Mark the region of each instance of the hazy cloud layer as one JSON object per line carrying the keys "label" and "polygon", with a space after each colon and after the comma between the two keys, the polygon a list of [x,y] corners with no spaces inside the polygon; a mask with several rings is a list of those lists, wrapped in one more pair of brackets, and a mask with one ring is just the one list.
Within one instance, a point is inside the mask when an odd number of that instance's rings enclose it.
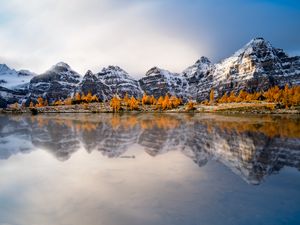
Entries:
{"label": "hazy cloud layer", "polygon": [[284,48],[289,54],[300,54],[300,4],[295,0],[248,0],[242,1],[234,0],[228,1],[214,0],[200,1],[192,0],[188,1],[166,0],[65,0],[56,1],[51,0],[2,0],[0,8],[0,61],[18,69],[27,68],[40,73],[59,61],[64,61],[70,64],[74,69],[83,74],[88,69],[92,69],[95,73],[103,67],[111,64],[121,66],[134,76],[141,77],[151,66],[159,66],[175,72],[179,72],[196,61],[202,55],[208,56],[215,62],[231,54],[255,36],[262,36],[269,40],[274,46]]}

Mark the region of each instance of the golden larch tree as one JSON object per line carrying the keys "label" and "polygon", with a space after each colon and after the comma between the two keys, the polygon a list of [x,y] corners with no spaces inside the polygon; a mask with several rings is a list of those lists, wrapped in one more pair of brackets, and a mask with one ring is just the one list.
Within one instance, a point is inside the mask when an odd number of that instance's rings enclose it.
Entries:
{"label": "golden larch tree", "polygon": [[38,97],[37,101],[38,103],[37,102],[36,107],[43,107],[44,105],[44,101],[42,97]]}
{"label": "golden larch tree", "polygon": [[110,103],[111,109],[112,107],[113,112],[118,112],[121,108],[121,101],[119,97],[118,96],[114,96],[111,100]]}
{"label": "golden larch tree", "polygon": [[210,94],[210,104],[213,104],[214,102],[214,89],[211,89]]}

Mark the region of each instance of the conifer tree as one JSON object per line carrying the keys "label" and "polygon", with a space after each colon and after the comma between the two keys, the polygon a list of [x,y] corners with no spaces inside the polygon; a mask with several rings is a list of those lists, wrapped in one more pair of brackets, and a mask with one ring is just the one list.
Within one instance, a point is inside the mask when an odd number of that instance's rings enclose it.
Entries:
{"label": "conifer tree", "polygon": [[213,104],[214,102],[214,89],[211,89],[210,94],[210,104]]}
{"label": "conifer tree", "polygon": [[37,101],[38,101],[37,105],[35,106],[39,107],[43,107],[44,106],[44,102],[42,97],[38,97]]}

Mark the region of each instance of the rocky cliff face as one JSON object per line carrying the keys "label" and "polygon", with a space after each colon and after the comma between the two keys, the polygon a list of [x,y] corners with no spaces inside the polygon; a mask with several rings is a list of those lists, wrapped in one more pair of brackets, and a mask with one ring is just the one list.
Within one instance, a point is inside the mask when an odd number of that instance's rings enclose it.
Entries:
{"label": "rocky cliff face", "polygon": [[110,99],[112,96],[112,91],[110,87],[102,82],[102,81],[98,79],[98,77],[89,70],[84,76],[82,81],[78,86],[76,89],[76,92],[83,93],[86,95],[89,92],[93,93],[91,94],[93,95],[97,95],[98,98],[103,101]]}
{"label": "rocky cliff face", "polygon": [[214,66],[207,57],[202,56],[199,60],[197,60],[195,64],[189,67],[182,72],[182,76],[187,80],[188,85],[188,89],[187,91],[190,95],[192,99],[196,99],[207,98],[208,96],[207,90],[209,91],[211,88],[212,83],[213,79],[213,73],[212,73],[215,68]]}
{"label": "rocky cliff face", "polygon": [[24,85],[25,87],[29,82],[36,74],[31,72],[27,70],[20,70],[18,71],[14,69],[9,68],[6,64],[0,64],[0,86],[10,89],[24,89]]}
{"label": "rocky cliff face", "polygon": [[124,97],[126,93],[130,96],[141,97],[143,93],[139,85],[138,81],[134,79],[125,71],[119,67],[117,66],[108,66],[107,68],[103,68],[100,72],[96,74],[97,77],[101,82],[110,87],[112,95],[113,94],[117,94],[122,97]]}
{"label": "rocky cliff face", "polygon": [[187,80],[183,77],[178,74],[172,73],[166,70],[161,69],[156,67],[152,67],[146,74],[146,76],[139,80],[140,85],[143,91],[148,95],[152,95],[157,98],[166,95],[167,93],[179,97],[183,98],[187,98],[188,96],[187,90],[188,84]]}
{"label": "rocky cliff face", "polygon": [[28,92],[29,83],[30,81],[36,74],[33,73],[27,70],[22,70],[18,71],[14,69],[9,68],[6,64],[0,64],[0,108],[4,108],[9,104],[11,104],[23,99],[25,99]]}
{"label": "rocky cliff face", "polygon": [[208,58],[202,57],[193,65],[184,70],[180,75],[154,67],[146,73],[146,76],[140,80],[141,88],[148,94],[153,94],[156,96],[164,95],[167,93],[183,97],[185,99],[192,98],[201,101],[209,98],[209,93],[212,88],[216,91],[216,97],[232,91],[236,93],[242,90],[250,92],[266,90],[275,85],[282,87],[286,84],[293,85],[300,85],[300,57],[290,57],[281,49],[274,48],[270,43],[262,38],[255,38],[248,43],[242,48],[229,57],[216,64],[212,64]]}
{"label": "rocky cliff face", "polygon": [[203,66],[197,67],[198,62],[194,65],[183,72],[183,76],[190,77],[197,73],[207,75],[200,78],[201,80],[198,85],[191,84],[193,92],[197,92],[196,97],[199,101],[206,99],[208,97],[210,89],[214,88],[217,95],[222,95],[231,91],[238,92],[241,90],[245,90],[249,92],[265,90],[275,85],[278,85],[282,87],[287,83],[290,85],[299,85],[300,81],[300,76],[299,57],[289,57],[280,49],[275,48],[267,41],[262,38],[255,38],[231,56],[216,64],[207,66],[206,61],[202,62]]}
{"label": "rocky cliff face", "polygon": [[90,70],[86,73],[82,81],[78,86],[78,90],[86,94],[90,92],[97,95],[102,101],[109,100],[112,96],[116,94],[121,97],[125,97],[126,93],[130,96],[141,97],[143,93],[140,87],[138,82],[134,79],[124,70],[117,66],[108,66],[107,68],[103,68],[99,73],[93,74]]}
{"label": "rocky cliff face", "polygon": [[51,67],[51,69],[40,75],[36,76],[30,80],[29,91],[29,98],[37,98],[38,96],[42,96],[50,100],[54,100],[62,98],[64,99],[73,94],[74,91],[81,79],[81,77],[78,73],[71,69],[69,65],[61,62]]}
{"label": "rocky cliff face", "polygon": [[125,71],[117,66],[109,66],[94,74],[89,70],[83,78],[65,63],[59,63],[53,66],[51,69],[40,75],[36,76],[32,73],[24,70],[18,71],[11,69],[4,64],[0,64],[0,107],[5,107],[7,104],[17,100],[21,101],[35,99],[40,95],[49,100],[68,97],[76,92],[80,92],[96,94],[100,100],[109,100],[115,93],[122,97],[127,93],[130,96],[141,97],[144,92],[149,95],[153,95],[157,98],[167,94],[171,94],[186,100],[191,98],[200,101],[208,99],[210,90],[214,89],[217,97],[226,93],[244,90],[249,92],[265,90],[275,85],[282,87],[287,83],[290,85],[300,85],[300,56],[290,57],[281,49],[274,48],[270,43],[262,38],[255,38],[231,56],[213,65],[208,58],[202,57],[194,64],[186,69],[181,74],[174,73],[155,67],[151,68],[144,77],[138,80],[134,79]]}

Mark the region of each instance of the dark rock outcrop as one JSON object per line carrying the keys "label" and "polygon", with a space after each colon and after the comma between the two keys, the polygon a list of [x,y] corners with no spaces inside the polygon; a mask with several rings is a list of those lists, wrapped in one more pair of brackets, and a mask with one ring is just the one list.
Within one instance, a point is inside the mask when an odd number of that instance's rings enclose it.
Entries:
{"label": "dark rock outcrop", "polygon": [[111,95],[117,94],[121,97],[124,97],[126,93],[130,96],[133,96],[137,98],[142,96],[143,93],[139,85],[138,81],[133,78],[125,71],[119,67],[117,66],[108,66],[107,68],[103,68],[100,72],[96,74],[98,80],[109,87],[111,91]]}
{"label": "dark rock outcrop", "polygon": [[76,89],[76,92],[87,94],[91,91],[92,95],[96,95],[97,96],[99,100],[104,101],[110,99],[112,96],[112,91],[109,86],[108,86],[99,80],[95,74],[93,74],[89,69],[85,75],[84,75],[83,79]]}
{"label": "dark rock outcrop", "polygon": [[54,100],[62,98],[62,99],[66,98],[74,93],[75,88],[76,88],[80,81],[81,77],[78,73],[71,69],[69,65],[65,63],[60,62],[52,67],[51,69],[42,74],[35,77],[31,79],[29,89],[29,98],[37,98],[38,96],[42,96],[50,100]]}
{"label": "dark rock outcrop", "polygon": [[172,73],[166,70],[161,69],[157,67],[152,67],[146,74],[146,76],[139,80],[140,85],[143,91],[148,95],[152,95],[157,98],[161,96],[165,96],[167,94],[173,95],[185,99],[188,97],[187,89],[188,85],[188,83],[186,79],[178,74]]}

